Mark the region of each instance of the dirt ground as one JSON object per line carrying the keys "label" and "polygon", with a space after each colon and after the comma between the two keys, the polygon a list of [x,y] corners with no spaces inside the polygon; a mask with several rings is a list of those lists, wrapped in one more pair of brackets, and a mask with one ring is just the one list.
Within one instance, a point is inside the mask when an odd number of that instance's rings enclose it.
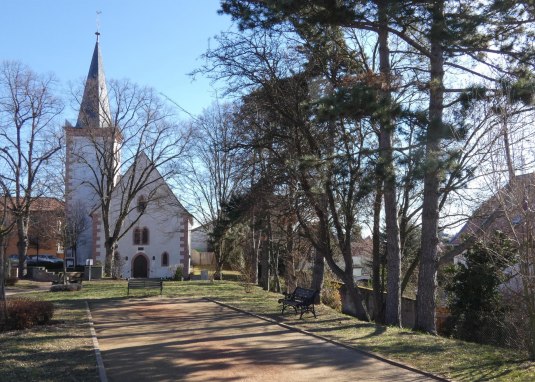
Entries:
{"label": "dirt ground", "polygon": [[346,348],[326,342],[308,335],[292,331],[275,324],[200,299],[169,299],[156,297],[147,299],[129,299],[89,303],[107,375],[109,381],[334,381],[428,381],[428,377],[406,370]]}

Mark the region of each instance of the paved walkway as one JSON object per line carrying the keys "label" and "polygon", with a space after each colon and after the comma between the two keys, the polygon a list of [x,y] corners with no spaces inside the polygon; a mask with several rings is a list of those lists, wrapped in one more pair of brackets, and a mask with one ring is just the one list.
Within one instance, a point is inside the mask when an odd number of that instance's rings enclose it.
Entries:
{"label": "paved walkway", "polygon": [[93,302],[90,306],[103,359],[109,381],[319,381],[429,381],[426,377],[364,355],[358,352],[317,339],[207,301],[195,299],[169,299],[151,298]]}

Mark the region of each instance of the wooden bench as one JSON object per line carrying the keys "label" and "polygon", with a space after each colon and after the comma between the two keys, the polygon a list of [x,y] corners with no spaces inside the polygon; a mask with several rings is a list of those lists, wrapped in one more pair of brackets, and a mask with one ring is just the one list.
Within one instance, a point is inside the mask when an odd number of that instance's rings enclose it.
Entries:
{"label": "wooden bench", "polygon": [[284,312],[287,307],[291,307],[295,310],[295,314],[300,313],[300,320],[305,312],[311,312],[316,317],[314,305],[316,296],[319,291],[298,287],[291,294],[285,293],[285,297],[277,301],[282,304],[282,309],[281,314],[284,314]]}
{"label": "wooden bench", "polygon": [[160,289],[160,295],[162,295],[163,287],[163,281],[160,279],[138,278],[128,278],[128,284],[127,295],[129,295],[130,289]]}

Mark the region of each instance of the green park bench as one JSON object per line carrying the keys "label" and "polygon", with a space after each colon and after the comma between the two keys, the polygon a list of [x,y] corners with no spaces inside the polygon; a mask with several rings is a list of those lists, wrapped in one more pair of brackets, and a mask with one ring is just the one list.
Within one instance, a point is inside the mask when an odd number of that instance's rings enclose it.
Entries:
{"label": "green park bench", "polygon": [[130,289],[160,289],[160,295],[162,295],[163,287],[163,282],[161,279],[139,278],[128,278],[128,284],[127,295],[129,295]]}
{"label": "green park bench", "polygon": [[316,290],[297,287],[293,293],[285,293],[283,298],[278,300],[279,303],[282,303],[282,309],[281,314],[283,315],[286,308],[291,307],[295,310],[295,314],[300,313],[300,319],[302,318],[303,314],[307,312],[311,312],[316,319],[315,308],[314,308],[316,296],[318,292]]}

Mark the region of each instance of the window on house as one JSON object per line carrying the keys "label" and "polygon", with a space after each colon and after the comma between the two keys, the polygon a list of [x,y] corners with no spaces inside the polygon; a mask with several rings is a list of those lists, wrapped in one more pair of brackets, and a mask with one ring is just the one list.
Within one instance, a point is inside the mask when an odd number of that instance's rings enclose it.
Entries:
{"label": "window on house", "polygon": [[137,208],[138,212],[142,213],[145,211],[147,204],[147,203],[146,199],[144,195],[142,195],[138,197],[137,204]]}
{"label": "window on house", "polygon": [[165,252],[162,254],[161,261],[161,265],[164,266],[168,266],[169,264],[169,256],[167,252]]}
{"label": "window on house", "polygon": [[149,244],[149,229],[145,227],[144,227],[142,231],[141,244]]}
{"label": "window on house", "polygon": [[141,229],[139,228],[135,228],[133,233],[134,235],[133,239],[134,243],[134,245],[140,245],[141,243]]}

